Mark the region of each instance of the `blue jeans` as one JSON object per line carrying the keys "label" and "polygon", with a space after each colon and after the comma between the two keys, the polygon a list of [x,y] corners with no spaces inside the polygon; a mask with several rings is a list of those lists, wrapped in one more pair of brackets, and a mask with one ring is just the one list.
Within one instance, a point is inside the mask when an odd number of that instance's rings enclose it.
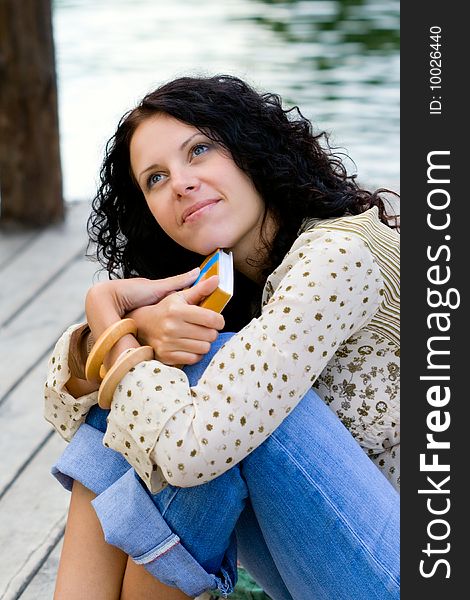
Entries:
{"label": "blue jeans", "polygon": [[[232,591],[236,580],[237,547],[241,563],[274,600],[388,600],[399,598],[399,496],[332,412],[313,391],[309,391],[273,434],[239,464],[211,482],[192,488],[169,487],[152,496],[120,454],[101,446],[107,411],[94,407],[54,468],[53,473],[68,490],[76,478],[98,495],[93,504],[102,525],[106,540],[122,549],[162,582],[179,588],[191,597],[216,588],[225,595]],[[191,384],[196,382],[215,352],[232,334],[221,334],[203,361],[185,369]]]}

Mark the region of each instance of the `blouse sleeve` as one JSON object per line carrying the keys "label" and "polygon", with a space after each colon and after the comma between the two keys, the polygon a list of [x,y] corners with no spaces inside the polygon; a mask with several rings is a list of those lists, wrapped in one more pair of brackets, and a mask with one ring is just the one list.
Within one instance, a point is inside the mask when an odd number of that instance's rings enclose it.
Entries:
{"label": "blouse sleeve", "polygon": [[359,237],[349,233],[319,229],[306,232],[300,236],[280,266],[268,279],[273,291],[259,318],[254,319],[219,350],[196,385],[190,388],[185,372],[154,360],[142,362],[123,378],[114,395],[104,442],[127,458],[152,492],[159,491],[166,481],[177,486],[188,487],[204,483],[220,475],[248,455],[274,431],[305,394],[331,358],[337,346],[369,321],[380,306],[383,284],[379,268],[366,244]]}
{"label": "blouse sleeve", "polygon": [[47,377],[44,388],[44,418],[51,423],[58,432],[66,441],[70,441],[80,426],[85,420],[89,410],[97,401],[97,391],[77,398],[71,395],[66,388],[66,384],[71,375],[68,363],[69,346],[72,333],[83,324],[70,326],[59,339],[49,360]]}

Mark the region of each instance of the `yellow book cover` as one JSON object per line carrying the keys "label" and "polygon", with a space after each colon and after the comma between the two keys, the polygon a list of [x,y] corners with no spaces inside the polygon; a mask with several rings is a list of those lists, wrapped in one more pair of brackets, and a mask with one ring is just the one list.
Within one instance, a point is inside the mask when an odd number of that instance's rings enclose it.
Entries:
{"label": "yellow book cover", "polygon": [[196,285],[200,281],[215,275],[219,275],[219,284],[212,294],[203,300],[200,305],[201,307],[208,308],[216,312],[221,312],[229,301],[233,294],[233,257],[231,252],[222,249],[218,249],[207,257],[200,266],[201,271],[197,279],[193,285]]}

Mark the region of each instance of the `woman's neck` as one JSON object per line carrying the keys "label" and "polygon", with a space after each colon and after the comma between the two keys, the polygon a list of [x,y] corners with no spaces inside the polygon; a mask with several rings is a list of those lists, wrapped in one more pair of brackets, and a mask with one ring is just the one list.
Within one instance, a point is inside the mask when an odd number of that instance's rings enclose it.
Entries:
{"label": "woman's neck", "polygon": [[264,285],[264,280],[262,272],[263,266],[266,260],[268,250],[265,246],[264,242],[271,243],[277,233],[278,227],[276,221],[272,215],[268,213],[263,225],[261,220],[259,227],[255,228],[232,249],[234,260],[234,267],[245,276],[259,285]]}

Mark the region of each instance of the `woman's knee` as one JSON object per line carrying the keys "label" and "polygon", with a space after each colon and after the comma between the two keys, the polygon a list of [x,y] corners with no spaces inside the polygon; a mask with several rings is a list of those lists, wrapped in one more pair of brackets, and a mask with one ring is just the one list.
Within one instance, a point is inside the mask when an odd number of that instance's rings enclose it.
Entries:
{"label": "woman's knee", "polygon": [[238,464],[222,475],[211,481],[201,485],[189,488],[176,488],[172,486],[168,486],[157,494],[153,495],[152,499],[158,510],[171,530],[179,536],[184,546],[203,567],[209,572],[217,572],[224,558],[226,552],[232,543],[231,537],[239,517],[245,506],[248,495],[247,487]]}

